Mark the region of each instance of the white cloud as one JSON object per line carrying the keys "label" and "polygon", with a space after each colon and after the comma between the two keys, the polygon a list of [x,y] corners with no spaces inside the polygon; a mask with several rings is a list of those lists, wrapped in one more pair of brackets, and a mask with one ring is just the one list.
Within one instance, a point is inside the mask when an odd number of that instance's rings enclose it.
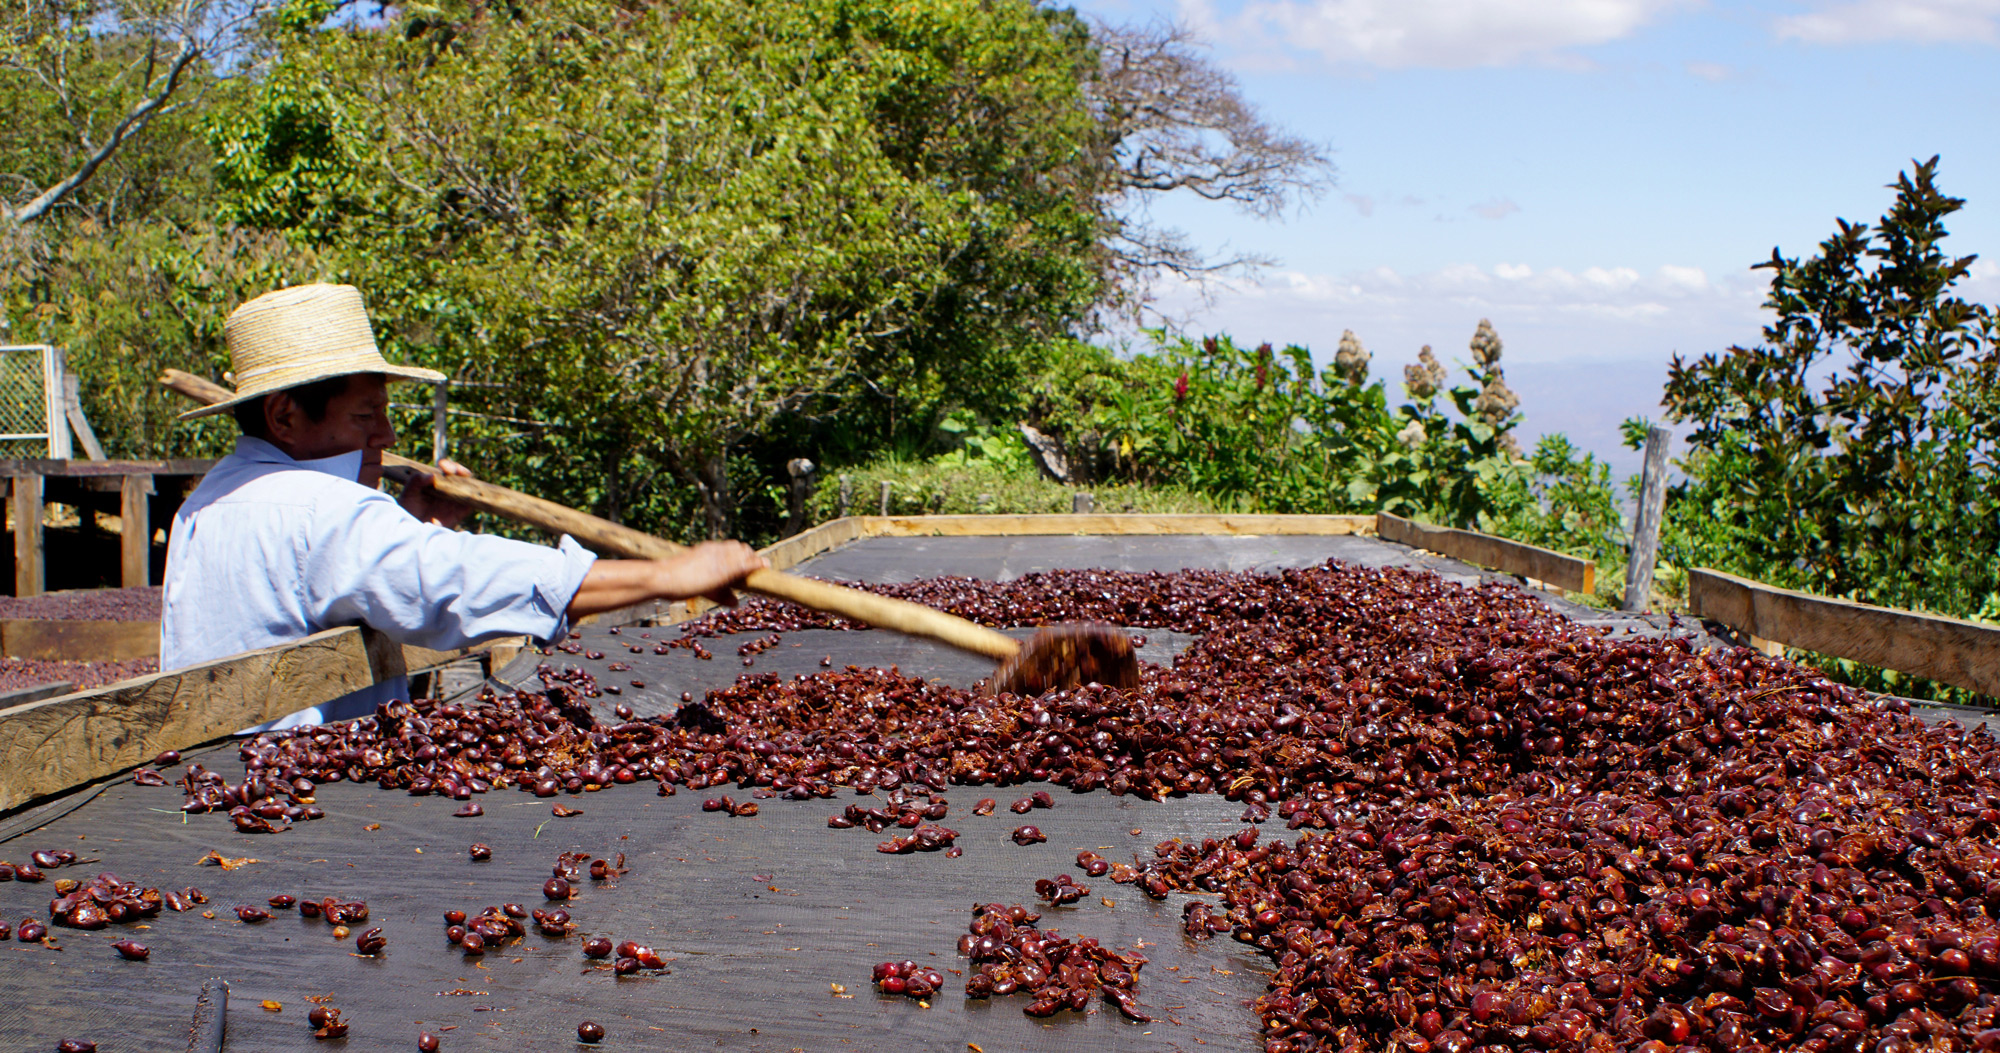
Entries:
{"label": "white cloud", "polygon": [[1696,292],[1708,287],[1708,278],[1701,268],[1672,265],[1663,265],[1657,271],[1662,283]]}
{"label": "white cloud", "polygon": [[1395,68],[1463,68],[1531,63],[1576,64],[1581,61],[1570,51],[1625,38],[1665,12],[1697,4],[1701,0],[1253,0],[1233,16],[1222,16],[1211,7],[1212,0],[1182,0],[1184,18],[1247,50],[1307,53],[1334,64]]}
{"label": "white cloud", "polygon": [[1723,82],[1734,78],[1737,74],[1732,67],[1718,63],[1695,61],[1689,61],[1685,65],[1686,72],[1699,79],[1711,82]]}
{"label": "white cloud", "polygon": [[1489,220],[1499,220],[1521,210],[1521,206],[1510,199],[1496,197],[1482,203],[1468,207],[1474,214]]}
{"label": "white cloud", "polygon": [[1989,44],[2000,43],[2000,0],[1852,0],[1830,4],[1822,0],[1813,12],[1777,19],[1773,28],[1779,38],[1830,45],[1902,41],[1925,43],[1975,42]]}
{"label": "white cloud", "polygon": [[1204,308],[1193,291],[1162,289],[1161,305],[1171,317],[1180,313],[1194,332],[1229,332],[1243,340],[1304,344],[1329,355],[1343,329],[1352,328],[1369,344],[1393,355],[1412,354],[1420,344],[1456,347],[1469,337],[1479,318],[1488,317],[1499,327],[1515,360],[1558,361],[1580,357],[1663,358],[1675,350],[1697,353],[1756,338],[1764,321],[1761,310],[1769,276],[1750,272],[1713,279],[1698,267],[1668,264],[1647,270],[1625,265],[1538,268],[1520,262],[1482,266],[1466,263],[1410,275],[1386,267],[1341,274],[1283,272],[1215,296]]}
{"label": "white cloud", "polygon": [[1346,193],[1343,198],[1363,217],[1369,217],[1373,215],[1376,205],[1375,199],[1367,195],[1352,193]]}

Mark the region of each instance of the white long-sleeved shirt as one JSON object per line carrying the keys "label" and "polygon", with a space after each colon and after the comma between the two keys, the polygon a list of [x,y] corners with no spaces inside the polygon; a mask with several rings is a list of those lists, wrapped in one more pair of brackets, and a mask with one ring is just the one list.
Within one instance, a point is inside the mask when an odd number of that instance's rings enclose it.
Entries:
{"label": "white long-sleeved shirt", "polygon": [[[268,441],[241,437],[233,453],[217,462],[173,519],[164,581],[161,664],[164,671],[302,638],[323,629],[363,623],[399,642],[446,650],[499,636],[526,635],[545,642],[568,632],[566,610],[595,557],[569,537],[557,549],[488,535],[476,535],[418,521],[391,496],[358,483],[361,452],[313,461],[295,461]],[[339,705],[299,714],[282,725],[342,718]]]}

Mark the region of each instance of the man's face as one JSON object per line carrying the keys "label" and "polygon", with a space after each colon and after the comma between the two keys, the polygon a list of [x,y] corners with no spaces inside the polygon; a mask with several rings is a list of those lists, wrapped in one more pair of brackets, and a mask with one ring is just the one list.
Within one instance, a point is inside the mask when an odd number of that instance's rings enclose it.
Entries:
{"label": "man's face", "polygon": [[275,393],[267,400],[266,421],[275,444],[296,460],[308,460],[335,456],[361,449],[364,453],[359,482],[371,488],[379,484],[382,472],[382,451],[394,444],[397,436],[388,414],[389,399],[386,378],[379,374],[350,374],[346,388],[329,400],[323,419],[314,422],[286,392]]}

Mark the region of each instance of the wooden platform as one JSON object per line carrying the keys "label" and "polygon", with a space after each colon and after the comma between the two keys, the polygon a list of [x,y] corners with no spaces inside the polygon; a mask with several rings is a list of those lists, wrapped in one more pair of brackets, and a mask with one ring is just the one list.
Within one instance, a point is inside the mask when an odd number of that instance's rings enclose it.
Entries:
{"label": "wooden platform", "polygon": [[14,596],[40,595],[46,587],[46,559],[43,527],[44,507],[52,502],[121,516],[120,584],[127,587],[150,585],[154,524],[170,519],[194,484],[215,462],[205,459],[126,461],[92,461],[37,459],[0,459],[0,475],[6,478],[13,519]]}
{"label": "wooden platform", "polygon": [[[460,652],[441,652],[395,646],[377,635],[350,628],[322,633],[299,642],[0,710],[0,811],[127,769],[166,749],[184,749],[401,675],[440,668],[478,654],[501,666],[522,646],[516,637]],[[871,537],[1104,535],[1109,536],[1346,536],[1375,534],[1377,517],[1292,515],[1248,516],[1045,515],[1031,516],[850,517],[830,522],[765,549],[774,566],[784,569],[858,539]],[[672,624],[713,606],[700,601],[644,604],[589,619],[600,624]],[[1497,543],[1481,551],[1505,572],[1544,568],[1544,551],[1492,538]],[[122,478],[114,471],[100,470],[95,478]]]}

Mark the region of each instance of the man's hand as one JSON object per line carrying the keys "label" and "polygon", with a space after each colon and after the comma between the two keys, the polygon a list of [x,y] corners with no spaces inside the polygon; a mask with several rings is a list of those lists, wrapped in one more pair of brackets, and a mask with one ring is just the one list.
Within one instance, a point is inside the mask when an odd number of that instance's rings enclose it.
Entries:
{"label": "man's hand", "polygon": [[446,475],[472,478],[472,473],[464,466],[448,458],[438,462],[435,472],[417,475],[405,488],[400,500],[403,507],[419,520],[454,529],[474,510],[470,507],[437,492],[433,475]]}
{"label": "man's hand", "polygon": [[769,567],[768,561],[747,545],[738,541],[706,541],[698,544],[676,557],[660,561],[668,588],[664,591],[679,597],[704,596],[721,605],[735,607],[738,600],[732,587],[753,571]]}

